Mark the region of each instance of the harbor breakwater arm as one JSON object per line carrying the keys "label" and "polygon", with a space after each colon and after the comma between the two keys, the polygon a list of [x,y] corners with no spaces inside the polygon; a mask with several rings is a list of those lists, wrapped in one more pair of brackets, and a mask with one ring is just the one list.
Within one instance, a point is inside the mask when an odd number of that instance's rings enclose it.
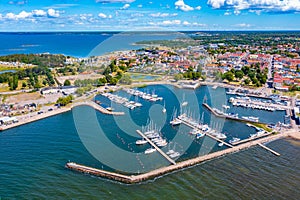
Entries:
{"label": "harbor breakwater arm", "polygon": [[202,162],[213,159],[242,150],[278,139],[289,136],[290,132],[282,133],[281,134],[273,135],[253,141],[238,145],[239,146],[234,146],[230,148],[194,158],[184,161],[176,163],[176,165],[171,165],[154,170],[143,174],[137,175],[131,175],[129,176],[97,169],[88,167],[74,163],[73,164],[67,163],[66,168],[72,169],[72,170],[90,174],[101,177],[125,183],[130,184],[136,183],[144,181],[160,176],[164,175],[168,173],[182,169],[193,166]]}
{"label": "harbor breakwater arm", "polygon": [[[223,118],[237,121],[247,123],[254,123],[254,121],[249,120],[245,119],[237,118],[225,115],[222,115],[218,113],[213,109],[206,103],[201,104],[214,115],[220,118]],[[258,123],[262,124],[266,124],[267,123],[261,122]]]}

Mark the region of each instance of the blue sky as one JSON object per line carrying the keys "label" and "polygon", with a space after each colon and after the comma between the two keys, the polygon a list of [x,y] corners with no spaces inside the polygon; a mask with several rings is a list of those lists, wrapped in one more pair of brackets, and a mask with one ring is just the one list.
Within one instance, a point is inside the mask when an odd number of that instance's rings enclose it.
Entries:
{"label": "blue sky", "polygon": [[300,30],[300,0],[158,0],[52,0],[0,0],[0,31],[123,31],[127,31],[139,29],[148,29],[161,28],[165,30],[194,30],[198,31],[205,30]]}

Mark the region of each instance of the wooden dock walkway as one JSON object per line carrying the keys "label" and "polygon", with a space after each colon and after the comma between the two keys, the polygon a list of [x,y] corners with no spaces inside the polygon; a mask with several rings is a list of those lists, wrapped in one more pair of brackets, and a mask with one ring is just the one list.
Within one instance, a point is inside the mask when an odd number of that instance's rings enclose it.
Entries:
{"label": "wooden dock walkway", "polygon": [[237,145],[248,142],[253,141],[253,140],[268,136],[272,134],[273,133],[268,132],[267,133],[254,137],[249,138],[242,140],[241,140],[237,142],[232,143],[233,145]]}
{"label": "wooden dock walkway", "polygon": [[92,101],[85,101],[81,102],[78,102],[71,106],[74,107],[83,105],[87,105],[94,108],[94,109],[99,111],[104,114],[113,115],[125,115],[125,113],[123,112],[118,112],[110,111],[104,108],[98,104]]}
{"label": "wooden dock walkway", "polygon": [[136,130],[138,134],[142,136],[146,141],[147,139],[147,142],[157,150],[162,156],[168,160],[171,164],[176,165],[176,162],[173,160],[166,154],[157,146],[147,137],[139,130]]}
{"label": "wooden dock walkway", "polygon": [[281,155],[277,152],[264,145],[260,143],[258,143],[258,145],[267,150],[274,154],[274,155],[279,156]]}
{"label": "wooden dock walkway", "polygon": [[[225,145],[229,147],[233,147],[232,145],[214,136],[206,132],[204,134],[217,141],[224,144]],[[197,130],[201,131],[200,129],[195,126],[194,126],[191,124],[185,121],[180,119],[182,123],[186,124],[185,125],[190,127],[194,129],[199,129]]]}

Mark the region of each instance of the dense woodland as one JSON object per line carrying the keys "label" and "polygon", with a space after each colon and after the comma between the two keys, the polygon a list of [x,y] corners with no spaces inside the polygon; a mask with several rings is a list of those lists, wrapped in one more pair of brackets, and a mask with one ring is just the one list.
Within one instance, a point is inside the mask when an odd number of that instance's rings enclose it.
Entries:
{"label": "dense woodland", "polygon": [[66,56],[62,55],[50,54],[11,54],[13,55],[1,56],[0,57],[0,61],[9,62],[18,62],[27,64],[31,64],[39,66],[52,67],[63,66],[66,60]]}
{"label": "dense woodland", "polygon": [[[11,62],[20,62],[28,64],[32,64],[37,65],[30,68],[26,68],[19,69],[15,72],[9,72],[0,74],[0,83],[8,83],[10,90],[15,90],[18,86],[19,81],[22,81],[22,88],[27,88],[25,87],[37,89],[47,85],[52,86],[56,83],[49,67],[59,66],[63,66],[66,57],[61,55],[39,54],[13,54],[15,55],[0,56],[0,61]],[[42,76],[44,79],[39,80]]]}

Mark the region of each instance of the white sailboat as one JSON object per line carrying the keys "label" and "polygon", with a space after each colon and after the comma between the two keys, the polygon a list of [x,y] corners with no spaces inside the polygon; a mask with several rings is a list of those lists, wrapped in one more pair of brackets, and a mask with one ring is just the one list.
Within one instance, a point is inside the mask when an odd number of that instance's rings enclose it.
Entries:
{"label": "white sailboat", "polygon": [[185,94],[183,94],[183,101],[181,105],[183,108],[183,106],[187,106],[188,104],[187,100],[186,102],[185,99]]}
{"label": "white sailboat", "polygon": [[172,126],[179,125],[181,124],[181,120],[176,117],[177,112],[178,111],[174,110],[172,119],[171,119],[170,123]]}
{"label": "white sailboat", "polygon": [[166,113],[165,103],[164,101],[164,105],[162,111],[164,113]]}

